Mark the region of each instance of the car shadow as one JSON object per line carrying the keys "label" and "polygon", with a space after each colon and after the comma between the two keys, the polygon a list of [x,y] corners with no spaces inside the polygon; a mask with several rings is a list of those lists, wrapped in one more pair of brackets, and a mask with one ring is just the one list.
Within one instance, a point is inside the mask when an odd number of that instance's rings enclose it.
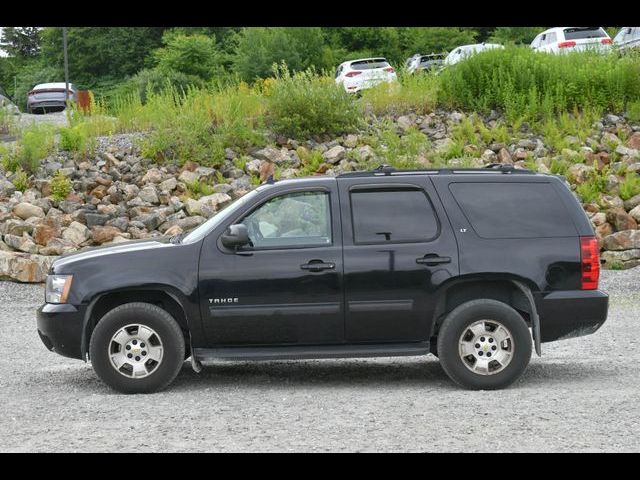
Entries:
{"label": "car shadow", "polygon": [[376,362],[375,360],[350,359],[333,360],[261,361],[257,362],[225,361],[207,364],[200,373],[195,373],[191,367],[187,362],[172,386],[171,389],[198,389],[202,386],[211,387],[239,386],[260,388],[297,387],[305,387],[380,386],[404,386],[447,387],[450,381],[435,358],[417,358],[409,361]]}
{"label": "car shadow", "polygon": [[[332,388],[351,387],[420,387],[430,390],[452,391],[461,390],[445,373],[437,359],[430,357],[380,361],[368,359],[269,361],[222,361],[206,365],[200,373],[194,373],[188,360],[174,381],[165,391],[168,395],[174,392],[194,391],[231,387],[236,388],[279,389],[328,387]],[[537,363],[533,361],[522,376],[511,388],[528,388],[554,385],[569,388],[577,384],[590,383],[601,384],[600,380],[615,380],[611,370],[605,365],[566,361]],[[89,365],[80,369],[68,368],[55,374],[55,383],[89,393],[102,393],[119,395],[99,380]],[[32,377],[45,376],[47,372],[33,372]],[[49,387],[52,380],[49,376]]]}

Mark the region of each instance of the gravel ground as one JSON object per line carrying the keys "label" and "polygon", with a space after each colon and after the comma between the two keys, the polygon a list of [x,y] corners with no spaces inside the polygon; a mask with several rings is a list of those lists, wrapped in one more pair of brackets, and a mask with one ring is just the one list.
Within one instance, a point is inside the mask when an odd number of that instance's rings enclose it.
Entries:
{"label": "gravel ground", "polygon": [[23,127],[33,124],[49,124],[55,126],[67,126],[68,123],[65,110],[58,112],[54,112],[43,114],[34,114],[22,113],[19,117],[18,124]]}
{"label": "gravel ground", "polygon": [[97,379],[89,365],[48,352],[36,335],[34,314],[43,297],[43,287],[0,282],[0,304],[3,334],[0,338],[0,451],[445,451],[640,451],[640,345],[636,325],[640,308],[640,268],[619,272],[603,271],[602,288],[612,294],[609,320],[595,335],[543,345],[543,358],[534,357],[522,379],[506,391],[473,392],[456,389],[433,356],[378,359],[248,363],[244,362],[222,363],[207,367],[199,376],[187,364],[168,391],[148,396],[126,396],[112,392]]}

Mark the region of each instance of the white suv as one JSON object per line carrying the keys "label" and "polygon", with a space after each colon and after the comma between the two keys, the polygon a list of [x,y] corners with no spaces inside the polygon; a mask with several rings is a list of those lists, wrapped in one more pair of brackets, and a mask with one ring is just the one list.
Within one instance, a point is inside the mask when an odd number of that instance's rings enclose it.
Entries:
{"label": "white suv", "polygon": [[633,48],[637,48],[640,49],[640,27],[623,27],[614,38],[613,41],[615,45],[619,50],[623,52]]}
{"label": "white suv", "polygon": [[504,46],[499,44],[483,43],[479,44],[473,44],[460,46],[452,50],[447,56],[444,61],[444,65],[453,65],[473,55],[486,50],[497,49],[504,49]]}
{"label": "white suv", "polygon": [[531,48],[537,51],[552,53],[562,53],[572,51],[579,51],[592,50],[602,52],[611,51],[612,40],[602,27],[555,27],[544,31],[537,36],[531,44]]}
{"label": "white suv", "polygon": [[358,92],[364,89],[372,87],[383,82],[393,82],[397,80],[397,76],[394,69],[385,58],[368,58],[344,62],[337,67],[335,80],[338,85],[342,84],[346,91],[352,93]]}

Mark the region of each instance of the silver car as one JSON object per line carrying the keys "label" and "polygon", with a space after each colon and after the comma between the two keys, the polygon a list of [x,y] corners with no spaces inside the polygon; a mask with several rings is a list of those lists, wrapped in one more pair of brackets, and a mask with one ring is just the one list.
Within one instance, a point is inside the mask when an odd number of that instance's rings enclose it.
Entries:
{"label": "silver car", "polygon": [[636,49],[640,50],[640,27],[623,27],[614,38],[613,42],[616,47],[622,52],[628,51],[632,49]]}
{"label": "silver car", "polygon": [[[64,110],[66,107],[65,82],[56,82],[54,83],[47,83],[36,85],[27,95],[27,109],[28,113],[44,113]],[[77,101],[77,91],[71,82],[69,85],[69,100],[74,102]]]}

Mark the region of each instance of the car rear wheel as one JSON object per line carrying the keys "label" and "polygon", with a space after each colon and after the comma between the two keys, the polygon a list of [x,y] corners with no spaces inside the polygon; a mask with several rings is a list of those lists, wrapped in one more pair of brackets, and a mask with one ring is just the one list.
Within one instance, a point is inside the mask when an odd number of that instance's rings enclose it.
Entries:
{"label": "car rear wheel", "polygon": [[91,337],[89,351],[92,364],[97,375],[109,386],[122,393],[148,393],[164,389],[173,381],[181,369],[185,356],[185,341],[179,325],[169,313],[157,306],[146,303],[135,302],[119,306],[109,312],[99,321]]}
{"label": "car rear wheel", "polygon": [[520,377],[530,361],[532,346],[531,335],[525,322],[519,313],[507,304],[495,300],[480,299],[467,302],[457,307],[447,315],[438,334],[437,349],[442,367],[450,378],[465,388],[479,390],[493,390],[507,387]]}

